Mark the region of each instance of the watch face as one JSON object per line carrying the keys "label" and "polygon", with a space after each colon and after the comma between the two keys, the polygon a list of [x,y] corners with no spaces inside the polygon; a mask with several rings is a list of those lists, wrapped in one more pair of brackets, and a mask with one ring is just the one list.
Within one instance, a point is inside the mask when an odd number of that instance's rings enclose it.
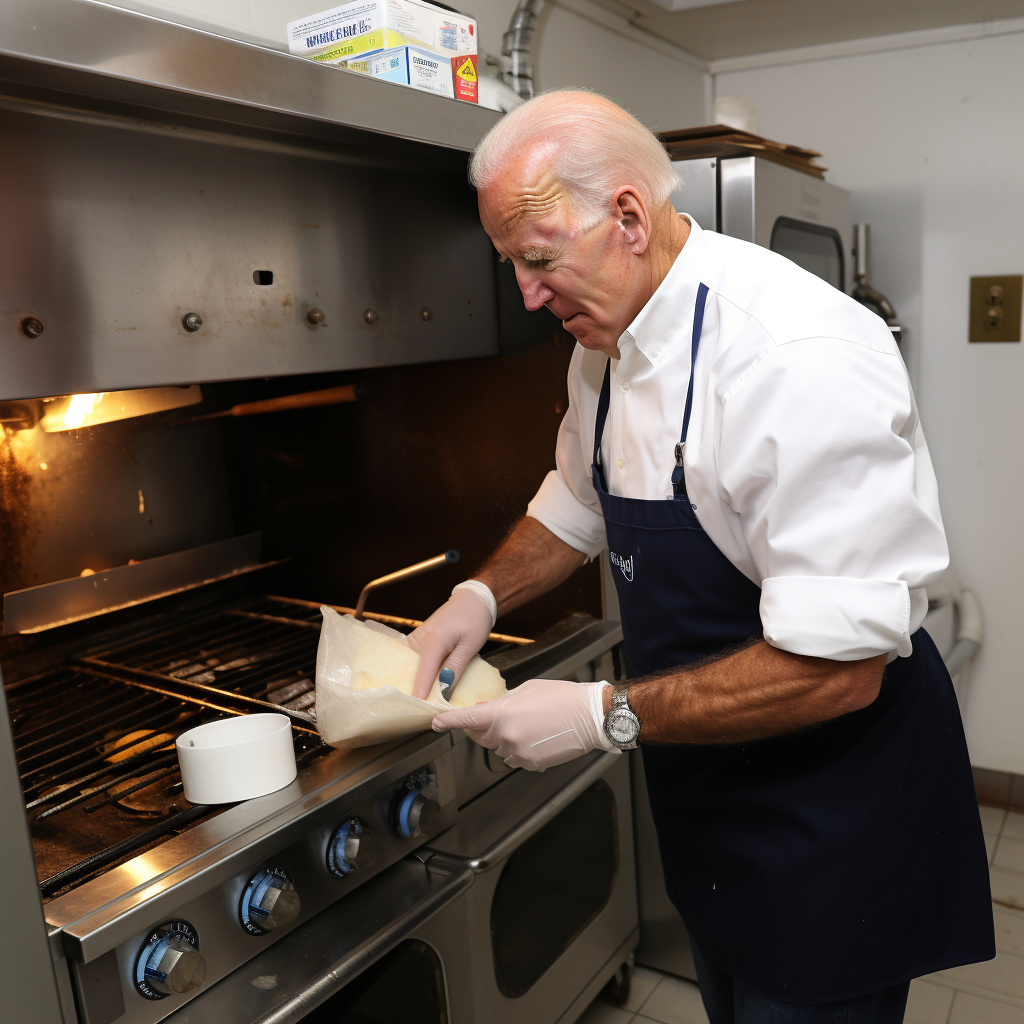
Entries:
{"label": "watch face", "polygon": [[614,708],[608,714],[606,720],[606,731],[610,739],[617,744],[629,744],[635,741],[639,732],[639,723],[634,714],[626,709]]}

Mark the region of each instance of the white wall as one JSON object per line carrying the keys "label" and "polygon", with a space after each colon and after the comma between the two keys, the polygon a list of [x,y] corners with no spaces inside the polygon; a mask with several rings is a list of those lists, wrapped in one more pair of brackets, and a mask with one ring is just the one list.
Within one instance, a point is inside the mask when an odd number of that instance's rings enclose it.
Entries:
{"label": "white wall", "polygon": [[[684,59],[676,48],[628,25],[625,19],[607,12],[586,0],[572,0],[571,7],[552,3],[543,11],[535,44],[535,79],[537,88],[584,86],[603,92],[625,106],[651,128],[668,129],[705,124],[711,76]],[[340,0],[108,0],[115,5],[286,50],[286,23],[338,4]],[[446,0],[451,5],[477,19],[480,51],[497,56],[517,0]]]}
{"label": "white wall", "polygon": [[1024,670],[1022,666],[1024,558],[1021,517],[1024,498],[1024,344],[968,344],[968,281],[972,275],[1024,273],[1024,33],[715,74],[715,94],[753,97],[757,102],[763,135],[822,150],[831,181],[852,190],[854,220],[872,223],[874,284],[891,298],[910,334],[908,357],[941,490],[942,507],[954,564],[963,582],[979,594],[986,620],[985,646],[961,698],[972,758],[978,766],[1024,773]]}
{"label": "white wall", "polygon": [[[551,4],[541,22],[541,31],[535,47],[535,88],[546,89],[583,85],[601,91],[630,111],[650,128],[661,131],[707,123],[706,101],[710,99],[710,78],[706,73],[579,14],[561,5]],[[515,6],[506,0],[500,4],[503,16]]]}

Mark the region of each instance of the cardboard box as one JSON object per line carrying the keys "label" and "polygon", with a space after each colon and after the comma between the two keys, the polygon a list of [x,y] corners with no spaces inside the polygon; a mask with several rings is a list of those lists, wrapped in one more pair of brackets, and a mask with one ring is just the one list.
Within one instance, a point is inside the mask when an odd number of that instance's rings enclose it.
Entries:
{"label": "cardboard box", "polygon": [[367,56],[404,46],[416,46],[452,58],[475,56],[477,52],[476,22],[472,19],[444,10],[422,0],[352,0],[346,4],[288,24],[287,29],[290,51],[324,63],[339,63],[354,57]]}
{"label": "cardboard box", "polygon": [[454,98],[453,71],[450,59],[419,47],[403,46],[367,57],[352,58],[343,65],[351,71]]}
{"label": "cardboard box", "polygon": [[479,95],[478,87],[477,54],[469,54],[451,58],[455,94],[455,98],[477,104]]}

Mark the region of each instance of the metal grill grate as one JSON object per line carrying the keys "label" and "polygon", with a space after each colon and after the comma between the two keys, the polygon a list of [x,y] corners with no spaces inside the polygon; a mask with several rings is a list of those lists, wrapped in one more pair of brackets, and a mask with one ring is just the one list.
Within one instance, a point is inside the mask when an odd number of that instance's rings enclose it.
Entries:
{"label": "metal grill grate", "polygon": [[264,598],[243,607],[226,609],[200,622],[187,622],[169,630],[86,657],[82,663],[100,670],[169,687],[175,692],[194,691],[200,694],[232,695],[255,710],[282,710],[296,718],[311,721],[316,653],[320,630],[319,613],[275,598]]}
{"label": "metal grill grate", "polygon": [[318,611],[265,597],[248,605],[216,611],[207,617],[177,620],[164,629],[90,655],[49,672],[20,680],[5,686],[19,767],[44,896],[79,883],[221,808],[193,807],[184,800],[173,742],[182,731],[225,716],[265,710],[283,711],[292,717],[297,760],[304,761],[326,750],[315,729],[312,704],[319,623]]}

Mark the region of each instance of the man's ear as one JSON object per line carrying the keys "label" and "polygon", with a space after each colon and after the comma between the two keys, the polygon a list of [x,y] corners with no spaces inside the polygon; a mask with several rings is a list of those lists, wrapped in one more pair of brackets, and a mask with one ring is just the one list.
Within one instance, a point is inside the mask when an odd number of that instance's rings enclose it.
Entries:
{"label": "man's ear", "polygon": [[650,242],[651,222],[644,203],[633,186],[625,185],[619,187],[613,195],[613,200],[617,221],[626,242],[634,254],[641,255],[645,252]]}

